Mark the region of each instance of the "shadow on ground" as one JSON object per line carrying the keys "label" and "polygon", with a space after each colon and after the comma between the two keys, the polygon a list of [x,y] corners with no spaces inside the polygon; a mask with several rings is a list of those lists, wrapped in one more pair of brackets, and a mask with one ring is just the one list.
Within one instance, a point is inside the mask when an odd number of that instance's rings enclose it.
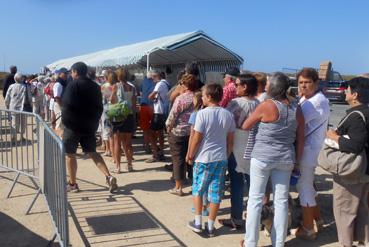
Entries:
{"label": "shadow on ground", "polygon": [[[55,243],[51,244],[50,241],[38,235],[26,228],[20,223],[4,213],[0,212],[0,245],[6,247],[14,246],[18,247],[29,246],[60,246]],[[13,234],[16,232],[18,234]]]}
{"label": "shadow on ground", "polygon": [[[83,190],[79,193],[69,194],[69,209],[72,219],[83,242],[83,246],[138,246],[145,245],[166,247],[173,246],[185,246],[185,244],[180,240],[144,207],[138,200],[131,196],[127,195],[131,189],[126,187],[122,188],[123,193],[109,194],[107,188],[91,182],[83,180],[77,181]],[[149,189],[144,183],[140,186],[138,183],[132,186],[137,190],[137,186],[143,189]],[[151,189],[159,187],[162,189],[166,188],[165,184],[154,186],[150,180]]]}

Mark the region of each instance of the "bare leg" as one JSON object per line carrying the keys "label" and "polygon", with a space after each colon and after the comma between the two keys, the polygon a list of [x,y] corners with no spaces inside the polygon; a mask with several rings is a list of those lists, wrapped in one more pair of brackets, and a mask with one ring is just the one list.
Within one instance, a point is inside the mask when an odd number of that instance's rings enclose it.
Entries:
{"label": "bare leg", "polygon": [[67,154],[66,157],[67,168],[69,176],[69,181],[71,184],[75,184],[76,182],[77,164],[77,162],[75,154]]}
{"label": "bare leg", "polygon": [[158,156],[158,152],[157,141],[156,132],[150,130],[150,139],[152,151],[154,157],[157,158]]}
{"label": "bare leg", "polygon": [[109,140],[108,143],[109,141],[110,150],[112,154],[112,157],[114,157],[114,139],[112,135],[110,138],[109,136]]}
{"label": "bare leg", "polygon": [[[210,209],[209,216],[208,218],[213,221],[215,221],[217,214],[217,213],[219,209],[220,204],[210,203],[210,207],[209,207]],[[201,211],[200,212],[201,214]]]}
{"label": "bare leg", "polygon": [[202,213],[202,209],[203,205],[201,204],[203,204],[202,200],[202,196],[193,196],[193,200],[195,211],[195,215],[201,215]]}
{"label": "bare leg", "polygon": [[105,177],[110,176],[110,174],[106,165],[106,164],[100,154],[96,152],[90,152],[92,153],[88,153],[89,157],[93,160],[95,164],[98,168],[105,176]]}
{"label": "bare leg", "polygon": [[116,167],[117,170],[120,170],[121,151],[121,142],[120,133],[118,132],[119,133],[114,133],[113,137],[114,139],[114,160]]}
{"label": "bare leg", "polygon": [[125,153],[128,165],[132,165],[133,152],[132,147],[132,134],[130,133],[124,133],[123,136],[122,140],[123,144],[123,149]]}
{"label": "bare leg", "polygon": [[182,192],[183,182],[182,180],[176,180],[175,183],[176,183],[175,187],[177,190],[181,190]]}
{"label": "bare leg", "polygon": [[163,152],[164,148],[164,132],[165,131],[161,130],[158,132],[158,136],[160,148],[161,152]]}
{"label": "bare leg", "polygon": [[149,145],[150,143],[149,130],[144,130],[143,133],[144,141],[144,145]]}

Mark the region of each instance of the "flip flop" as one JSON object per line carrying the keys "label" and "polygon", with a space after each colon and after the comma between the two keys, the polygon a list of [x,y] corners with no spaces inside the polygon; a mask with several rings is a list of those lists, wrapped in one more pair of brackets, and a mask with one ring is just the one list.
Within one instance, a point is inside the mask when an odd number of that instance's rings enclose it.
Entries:
{"label": "flip flop", "polygon": [[116,174],[120,174],[121,172],[121,170],[119,169],[115,169],[111,171],[112,173]]}

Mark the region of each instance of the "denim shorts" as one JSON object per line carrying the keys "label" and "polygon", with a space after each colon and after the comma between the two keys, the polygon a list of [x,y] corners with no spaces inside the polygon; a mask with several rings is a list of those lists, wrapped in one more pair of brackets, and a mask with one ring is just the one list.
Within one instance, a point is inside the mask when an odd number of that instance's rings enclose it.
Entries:
{"label": "denim shorts", "polygon": [[193,179],[192,192],[193,196],[203,196],[204,193],[208,192],[208,201],[212,203],[219,204],[224,193],[225,185],[225,174],[227,167],[227,160],[222,160],[224,161],[219,161],[207,163],[195,162],[193,170]]}

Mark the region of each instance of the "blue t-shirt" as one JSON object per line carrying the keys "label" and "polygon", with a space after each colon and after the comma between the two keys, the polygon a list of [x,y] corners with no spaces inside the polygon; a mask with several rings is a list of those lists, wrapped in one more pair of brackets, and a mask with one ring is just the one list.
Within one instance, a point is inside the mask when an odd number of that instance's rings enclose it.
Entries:
{"label": "blue t-shirt", "polygon": [[155,85],[151,79],[147,78],[146,78],[142,81],[141,88],[142,95],[140,103],[142,104],[153,105],[153,102],[147,97],[153,92]]}
{"label": "blue t-shirt", "polygon": [[188,123],[192,126],[196,125],[195,124],[196,117],[197,113],[197,111],[195,111],[191,113],[190,116]]}

